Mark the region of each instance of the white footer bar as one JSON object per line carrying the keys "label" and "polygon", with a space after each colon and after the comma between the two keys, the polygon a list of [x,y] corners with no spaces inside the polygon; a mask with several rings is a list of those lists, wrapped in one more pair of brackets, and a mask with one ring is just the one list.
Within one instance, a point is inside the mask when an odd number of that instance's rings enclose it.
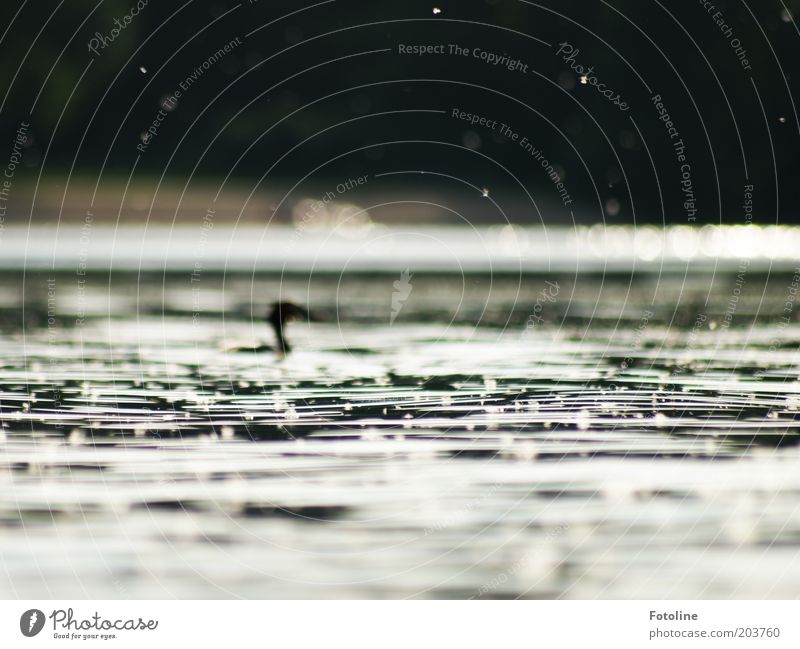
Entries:
{"label": "white footer bar", "polygon": [[665,647],[669,646],[716,647],[800,647],[800,603],[783,601],[622,602],[618,601],[362,601],[81,601],[6,601],[0,602],[0,647],[92,646],[161,648],[166,647],[308,647],[386,648],[437,647],[509,649],[519,647]]}

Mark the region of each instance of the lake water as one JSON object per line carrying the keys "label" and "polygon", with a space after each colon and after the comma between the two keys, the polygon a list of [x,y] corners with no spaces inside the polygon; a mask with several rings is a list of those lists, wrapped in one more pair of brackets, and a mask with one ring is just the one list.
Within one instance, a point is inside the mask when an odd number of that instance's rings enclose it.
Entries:
{"label": "lake water", "polygon": [[[459,265],[437,268],[435,249],[421,252],[414,239],[343,275],[332,271],[336,256],[318,273],[312,257],[282,276],[285,261],[259,267],[256,253],[248,257],[206,248],[201,276],[192,282],[192,253],[176,257],[142,248],[108,272],[78,273],[80,261],[44,245],[5,258],[0,313],[0,594],[17,598],[293,598],[298,597],[795,598],[800,590],[800,336],[795,301],[800,280],[782,250],[770,254],[768,232],[761,253],[750,258],[714,249],[692,267],[679,251],[665,259],[622,244],[610,275],[603,257],[591,257],[589,271],[575,274],[573,250],[531,261],[518,273],[511,262],[491,273],[477,253]],[[263,318],[270,302],[280,297],[309,305],[317,321],[290,323],[287,333],[296,350],[285,358],[242,350],[273,341]]]}

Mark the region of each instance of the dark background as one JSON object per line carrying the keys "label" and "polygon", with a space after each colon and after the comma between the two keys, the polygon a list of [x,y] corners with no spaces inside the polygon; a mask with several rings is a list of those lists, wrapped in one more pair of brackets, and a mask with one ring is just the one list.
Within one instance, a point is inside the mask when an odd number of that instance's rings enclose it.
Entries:
{"label": "dark background", "polygon": [[[745,184],[754,184],[753,223],[792,223],[800,219],[798,194],[797,65],[800,36],[791,18],[800,3],[768,0],[715,2],[747,53],[753,71],[743,70],[728,40],[698,0],[597,0],[377,2],[315,2],[150,2],[97,57],[86,48],[95,31],[107,36],[137,1],[11,1],[2,4],[0,167],[21,122],[30,123],[22,164],[15,172],[13,206],[6,219],[52,218],[53,205],[68,205],[57,217],[70,218],[106,196],[111,207],[129,181],[153,208],[169,186],[186,196],[222,191],[231,204],[246,203],[251,193],[270,196],[246,217],[268,219],[302,197],[319,197],[350,176],[369,175],[358,202],[436,201],[444,207],[422,209],[412,204],[386,215],[456,222],[573,223],[747,223],[742,205]],[[566,208],[542,168],[519,146],[496,133],[451,118],[453,106],[504,122],[535,144],[558,169],[574,202]],[[419,57],[398,54],[398,44],[456,44],[511,56],[528,64],[528,74],[493,67],[470,56],[431,55]],[[692,221],[683,205],[680,168],[650,97],[660,93],[685,143],[698,214]],[[243,43],[207,69],[166,116],[143,153],[137,149],[141,136],[158,116],[159,103],[212,54],[238,35]],[[590,87],[581,85],[555,50],[563,40],[581,49],[577,62],[594,66],[596,77],[618,92],[632,108],[624,114]],[[138,218],[123,200],[122,218]],[[427,172],[376,177],[392,171]],[[490,189],[491,201],[480,198],[483,187]],[[205,198],[192,208],[202,213]]]}

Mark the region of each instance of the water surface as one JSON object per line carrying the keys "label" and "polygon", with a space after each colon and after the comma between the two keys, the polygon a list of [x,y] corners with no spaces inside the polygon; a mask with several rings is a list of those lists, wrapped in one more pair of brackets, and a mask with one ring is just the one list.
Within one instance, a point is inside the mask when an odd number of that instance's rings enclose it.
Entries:
{"label": "water surface", "polygon": [[[800,458],[797,449],[800,361],[792,272],[738,276],[736,271],[621,275],[416,274],[392,325],[390,320],[399,272],[340,275],[208,274],[193,284],[186,273],[144,274],[7,273],[0,303],[0,593],[20,598],[303,597],[558,597],[796,597],[800,583]],[[263,317],[269,301],[279,296],[309,304],[320,321],[289,326],[296,351],[286,358],[242,349],[272,342]]]}

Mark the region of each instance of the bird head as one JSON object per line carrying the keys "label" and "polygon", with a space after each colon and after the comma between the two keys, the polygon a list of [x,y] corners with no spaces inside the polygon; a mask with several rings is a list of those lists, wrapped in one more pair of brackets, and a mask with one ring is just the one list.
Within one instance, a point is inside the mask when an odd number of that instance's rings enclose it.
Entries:
{"label": "bird head", "polygon": [[267,317],[268,322],[274,325],[283,325],[290,321],[303,320],[312,320],[310,313],[305,308],[291,302],[276,302],[271,305],[270,311]]}

